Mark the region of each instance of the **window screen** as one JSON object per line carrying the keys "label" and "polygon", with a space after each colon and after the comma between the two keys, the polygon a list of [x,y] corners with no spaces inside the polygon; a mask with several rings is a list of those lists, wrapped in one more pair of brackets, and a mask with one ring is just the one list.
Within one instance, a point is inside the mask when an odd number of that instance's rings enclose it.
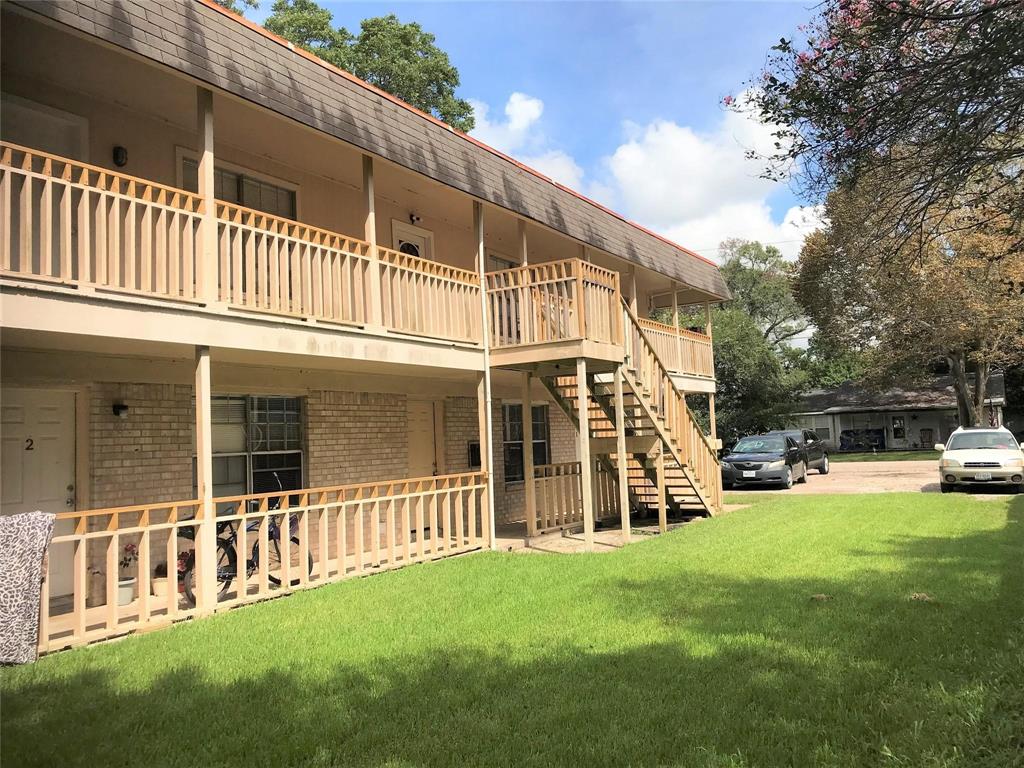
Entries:
{"label": "window screen", "polygon": [[[246,174],[215,167],[214,174],[214,196],[219,200],[240,205],[269,214],[290,219],[296,219],[296,191],[276,185]],[[190,158],[183,158],[183,181],[186,189],[193,192],[198,191],[198,162]]]}
{"label": "window screen", "polygon": [[[523,410],[522,405],[503,405],[502,414],[505,482],[515,482],[524,480],[523,429]],[[533,444],[534,465],[549,464],[549,429],[547,405],[532,406]]]}

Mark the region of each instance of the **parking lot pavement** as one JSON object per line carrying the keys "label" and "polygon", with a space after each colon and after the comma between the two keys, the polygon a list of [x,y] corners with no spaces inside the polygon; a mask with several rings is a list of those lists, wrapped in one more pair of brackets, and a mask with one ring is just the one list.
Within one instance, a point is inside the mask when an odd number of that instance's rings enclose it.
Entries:
{"label": "parking lot pavement", "polygon": [[[762,486],[750,487],[750,490],[763,490],[772,493],[816,494],[857,493],[911,492],[918,491],[939,493],[937,460],[919,461],[837,462],[832,462],[829,475],[819,475],[816,470],[809,471],[807,483],[798,483],[789,491]],[[1003,495],[994,488],[986,493],[982,488],[980,494],[989,497]],[[732,490],[745,490],[741,487]]]}

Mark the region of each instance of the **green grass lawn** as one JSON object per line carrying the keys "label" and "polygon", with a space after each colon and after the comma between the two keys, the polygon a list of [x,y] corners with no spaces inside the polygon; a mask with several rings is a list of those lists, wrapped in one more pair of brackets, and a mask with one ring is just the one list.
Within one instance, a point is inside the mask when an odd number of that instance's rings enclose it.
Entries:
{"label": "green grass lawn", "polygon": [[2,670],[2,760],[4,766],[399,766],[440,765],[915,766],[1024,765],[1024,497],[978,500],[966,495],[893,494],[854,496],[751,496],[752,507],[602,556],[474,555],[339,584],[122,641],[53,655],[32,666]]}
{"label": "green grass lawn", "polygon": [[910,451],[883,451],[876,453],[867,452],[863,453],[829,453],[830,462],[856,462],[879,461],[938,461],[942,453],[931,450],[912,450]]}

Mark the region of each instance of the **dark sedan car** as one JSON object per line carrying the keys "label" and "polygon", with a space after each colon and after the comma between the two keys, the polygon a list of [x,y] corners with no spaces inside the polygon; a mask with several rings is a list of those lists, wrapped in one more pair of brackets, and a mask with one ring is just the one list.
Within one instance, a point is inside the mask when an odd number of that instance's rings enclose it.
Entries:
{"label": "dark sedan car", "polygon": [[807,461],[804,453],[792,438],[779,434],[769,434],[745,437],[738,441],[731,451],[721,459],[723,487],[727,489],[742,485],[765,484],[779,484],[786,488],[791,488],[795,482],[807,482]]}

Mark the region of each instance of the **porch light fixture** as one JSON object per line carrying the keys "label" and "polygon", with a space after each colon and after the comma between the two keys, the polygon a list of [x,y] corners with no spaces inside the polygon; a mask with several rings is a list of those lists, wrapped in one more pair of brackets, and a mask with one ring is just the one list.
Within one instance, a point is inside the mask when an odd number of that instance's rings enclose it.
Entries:
{"label": "porch light fixture", "polygon": [[129,408],[126,404],[122,403],[114,403],[112,406],[112,411],[113,415],[119,417],[117,418],[126,419],[128,415]]}
{"label": "porch light fixture", "polygon": [[422,218],[413,212],[410,212],[409,216],[410,224],[414,225],[414,226],[421,222]]}
{"label": "porch light fixture", "polygon": [[128,161],[128,154],[127,149],[123,146],[118,145],[113,147],[112,158],[114,165],[118,167],[124,167]]}

